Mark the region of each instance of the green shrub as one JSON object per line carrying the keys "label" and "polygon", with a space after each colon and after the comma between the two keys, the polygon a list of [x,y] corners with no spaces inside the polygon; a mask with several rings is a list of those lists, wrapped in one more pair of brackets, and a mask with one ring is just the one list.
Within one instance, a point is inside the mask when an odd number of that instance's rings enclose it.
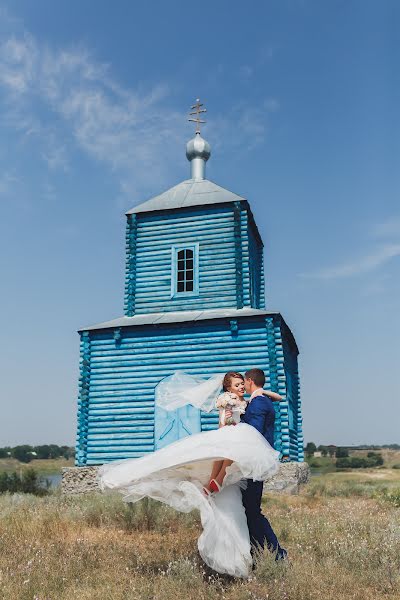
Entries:
{"label": "green shrub", "polygon": [[380,466],[384,464],[384,460],[381,454],[380,453],[372,452],[368,452],[367,457],[367,461],[369,462],[369,466]]}
{"label": "green shrub", "polygon": [[343,447],[338,447],[336,450],[336,457],[339,458],[347,458],[349,455],[348,449]]}
{"label": "green shrub", "polygon": [[352,459],[348,458],[338,458],[336,461],[336,468],[338,469],[342,469],[351,468],[352,466]]}
{"label": "green shrub", "polygon": [[43,496],[47,493],[47,490],[42,487],[42,483],[36,471],[31,468],[27,468],[20,475],[15,472],[9,474],[5,472],[0,473],[0,493],[10,492],[11,493],[26,493]]}

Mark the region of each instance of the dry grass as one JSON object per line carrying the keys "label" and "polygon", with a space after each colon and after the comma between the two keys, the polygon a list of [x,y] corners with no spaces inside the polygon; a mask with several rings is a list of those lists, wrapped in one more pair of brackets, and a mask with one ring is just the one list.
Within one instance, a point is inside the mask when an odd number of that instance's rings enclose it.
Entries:
{"label": "dry grass", "polygon": [[[265,509],[290,554],[290,563],[276,564],[268,553],[260,557],[257,568],[250,580],[245,582],[217,576],[206,569],[197,555],[196,544],[200,526],[196,515],[180,515],[160,504],[144,501],[133,506],[124,505],[118,497],[94,495],[77,498],[18,496],[0,496],[0,598],[7,600],[134,600],[316,600],[371,600],[400,598],[400,510],[390,502],[359,493],[352,495],[351,491],[333,496],[326,489],[334,485],[331,480],[324,491],[317,480],[303,495],[296,497],[269,496],[265,500]],[[343,490],[356,484],[351,480],[341,484]]]}

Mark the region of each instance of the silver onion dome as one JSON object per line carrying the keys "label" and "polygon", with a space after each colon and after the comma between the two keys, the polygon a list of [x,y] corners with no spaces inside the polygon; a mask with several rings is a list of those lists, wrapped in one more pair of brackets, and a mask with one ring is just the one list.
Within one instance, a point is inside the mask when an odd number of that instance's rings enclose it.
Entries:
{"label": "silver onion dome", "polygon": [[211,154],[210,144],[201,136],[199,132],[196,132],[195,137],[188,142],[186,148],[186,154],[187,158],[191,163],[191,178],[197,180],[205,178],[205,165]]}
{"label": "silver onion dome", "polygon": [[191,161],[195,158],[200,158],[207,162],[211,154],[210,144],[202,137],[200,133],[196,133],[195,137],[188,142],[186,148],[186,155],[188,160]]}

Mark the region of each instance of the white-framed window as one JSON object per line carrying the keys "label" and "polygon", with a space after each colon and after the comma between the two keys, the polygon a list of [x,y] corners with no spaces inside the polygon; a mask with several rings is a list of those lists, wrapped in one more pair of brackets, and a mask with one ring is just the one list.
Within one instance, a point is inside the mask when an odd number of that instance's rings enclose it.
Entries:
{"label": "white-framed window", "polygon": [[194,244],[180,245],[176,245],[172,247],[172,282],[171,291],[172,297],[194,295],[198,295],[199,291],[199,243]]}

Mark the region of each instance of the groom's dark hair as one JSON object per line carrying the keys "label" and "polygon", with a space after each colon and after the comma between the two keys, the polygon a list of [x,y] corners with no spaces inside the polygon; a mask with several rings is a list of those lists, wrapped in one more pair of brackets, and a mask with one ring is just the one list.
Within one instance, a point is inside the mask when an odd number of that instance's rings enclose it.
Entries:
{"label": "groom's dark hair", "polygon": [[256,368],[252,368],[254,369],[251,369],[245,373],[245,378],[247,379],[251,379],[255,384],[256,385],[260,387],[264,387],[266,378],[265,379],[265,374],[263,370]]}

